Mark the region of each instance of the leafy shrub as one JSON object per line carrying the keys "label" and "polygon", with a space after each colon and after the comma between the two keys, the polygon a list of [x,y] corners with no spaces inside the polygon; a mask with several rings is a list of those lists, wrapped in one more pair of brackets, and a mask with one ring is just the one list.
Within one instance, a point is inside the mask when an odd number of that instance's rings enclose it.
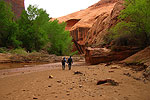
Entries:
{"label": "leafy shrub", "polygon": [[129,22],[127,23],[123,21],[119,23],[108,31],[108,33],[104,38],[105,43],[108,44],[114,45],[117,46],[135,46],[142,47],[144,43],[144,38],[143,34],[141,34],[142,32],[136,25],[135,23],[131,23]]}
{"label": "leafy shrub", "polygon": [[110,43],[114,45],[129,46],[129,45],[133,46],[137,46],[142,48],[147,46],[150,45],[150,23],[149,25],[150,19],[150,0],[125,0],[125,4],[124,4],[126,8],[123,10],[121,12],[120,16],[118,17],[120,21],[116,26],[112,28],[108,31],[108,35],[104,37],[105,43],[110,44]]}
{"label": "leafy shrub", "polygon": [[15,49],[10,51],[10,53],[23,55],[27,55],[28,54],[24,49],[20,48],[19,49]]}
{"label": "leafy shrub", "polygon": [[0,53],[6,53],[7,52],[7,48],[5,47],[1,47],[0,49]]}

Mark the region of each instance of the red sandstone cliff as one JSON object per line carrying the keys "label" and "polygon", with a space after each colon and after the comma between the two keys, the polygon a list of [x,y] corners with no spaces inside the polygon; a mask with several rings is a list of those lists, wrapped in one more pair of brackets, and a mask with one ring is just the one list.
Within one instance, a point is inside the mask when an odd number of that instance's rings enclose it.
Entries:
{"label": "red sandstone cliff", "polygon": [[24,10],[25,9],[24,4],[24,0],[3,0],[11,4],[13,12],[16,14],[14,15],[18,18],[21,14],[23,9]]}
{"label": "red sandstone cliff", "polygon": [[85,48],[86,43],[87,44],[94,44],[101,41],[102,35],[100,34],[105,34],[106,30],[111,27],[111,26],[117,22],[117,19],[116,19],[120,11],[123,7],[120,2],[119,0],[102,0],[97,3],[87,8],[88,9],[81,10],[77,12],[70,14],[66,16],[64,16],[57,18],[61,23],[63,21],[67,23],[66,31],[67,30],[69,30],[73,39],[80,45],[77,49],[77,46],[74,45],[74,50],[81,48],[83,52]]}
{"label": "red sandstone cliff", "polygon": [[97,20],[93,25],[88,32],[86,40],[86,44],[91,45],[101,45],[103,41],[103,37],[107,34],[107,30],[111,28],[111,27],[115,25],[120,21],[116,18],[119,16],[120,12],[120,11],[124,9],[123,2],[123,0],[117,0],[117,2],[115,2],[115,6],[114,4],[112,11],[111,9],[111,13],[102,13],[97,19]]}
{"label": "red sandstone cliff", "polygon": [[[85,54],[85,58],[87,63],[96,64],[103,62],[118,61],[122,60],[132,55],[140,50],[141,49],[134,47],[116,47],[118,48],[116,49],[120,51],[111,51],[110,49],[102,48],[92,48],[95,47],[101,47],[101,45],[103,42],[103,38],[108,32],[106,31],[118,23],[120,21],[116,18],[119,16],[120,12],[120,11],[124,9],[123,2],[123,0],[102,0],[97,3],[84,10],[83,10],[70,14],[69,15],[58,18],[58,20],[67,22],[67,25],[66,29],[70,31],[73,38],[74,44],[74,50],[78,50],[80,53],[84,53]],[[89,50],[89,47],[93,47],[91,48]]]}

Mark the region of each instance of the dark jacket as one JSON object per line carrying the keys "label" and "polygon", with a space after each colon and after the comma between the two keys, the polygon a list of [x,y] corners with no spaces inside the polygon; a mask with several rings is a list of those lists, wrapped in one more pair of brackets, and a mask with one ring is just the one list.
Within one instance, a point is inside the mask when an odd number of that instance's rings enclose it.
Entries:
{"label": "dark jacket", "polygon": [[72,58],[68,58],[68,61],[67,61],[70,66],[73,62]]}
{"label": "dark jacket", "polygon": [[65,65],[66,59],[63,58],[62,63],[62,65]]}

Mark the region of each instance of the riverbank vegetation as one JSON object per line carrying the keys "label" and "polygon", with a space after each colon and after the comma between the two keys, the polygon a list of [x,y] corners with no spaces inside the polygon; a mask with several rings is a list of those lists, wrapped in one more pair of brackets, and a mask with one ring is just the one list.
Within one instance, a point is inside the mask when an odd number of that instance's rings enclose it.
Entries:
{"label": "riverbank vegetation", "polygon": [[[49,53],[49,54],[64,55],[68,55],[71,53],[72,45],[72,38],[70,35],[69,31],[66,31],[65,28],[66,24],[65,22],[59,23],[59,21],[58,20],[50,21],[49,14],[47,14],[45,10],[41,9],[40,10],[37,6],[33,6],[31,5],[27,8],[28,9],[23,11],[19,19],[16,19],[10,5],[1,0],[0,3],[0,48],[15,49],[21,48],[28,52],[39,51],[43,50]],[[1,49],[1,52],[5,50],[3,49]]]}
{"label": "riverbank vegetation", "polygon": [[145,48],[146,46],[150,45],[150,23],[149,25],[150,19],[150,0],[125,0],[124,7],[125,5],[125,9],[121,11],[121,13],[119,17],[120,22],[108,31],[109,35],[107,35],[104,39],[107,44],[111,44],[110,43],[114,46],[136,46],[141,48]]}

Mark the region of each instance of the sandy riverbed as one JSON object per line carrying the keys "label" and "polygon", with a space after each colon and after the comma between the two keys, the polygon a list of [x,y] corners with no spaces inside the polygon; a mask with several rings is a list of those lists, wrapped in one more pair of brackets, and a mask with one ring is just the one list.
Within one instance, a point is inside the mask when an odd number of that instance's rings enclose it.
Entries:
{"label": "sandy riverbed", "polygon": [[[87,65],[75,63],[71,70],[65,69],[67,70],[61,70],[61,65],[62,64],[58,63],[55,65],[56,64],[50,65],[52,64],[42,66],[32,67],[30,70],[30,66],[24,70],[25,69],[18,69],[20,70],[15,69],[7,70],[1,70],[0,73],[0,100],[32,100],[36,99],[41,100],[150,100],[150,82],[148,81],[144,81],[141,77],[141,72],[137,72],[133,71],[129,68],[121,67],[119,65],[115,65],[105,66],[105,64],[93,65]],[[113,80],[114,80],[120,84],[118,86],[114,86],[107,84],[100,85],[96,85],[97,81],[100,80],[106,79],[109,78]],[[79,71],[80,72],[84,74],[74,74],[75,71]],[[49,77],[51,74],[53,77],[51,80]],[[54,66],[58,66],[57,67],[56,70]],[[50,68],[52,65],[54,68]]]}

